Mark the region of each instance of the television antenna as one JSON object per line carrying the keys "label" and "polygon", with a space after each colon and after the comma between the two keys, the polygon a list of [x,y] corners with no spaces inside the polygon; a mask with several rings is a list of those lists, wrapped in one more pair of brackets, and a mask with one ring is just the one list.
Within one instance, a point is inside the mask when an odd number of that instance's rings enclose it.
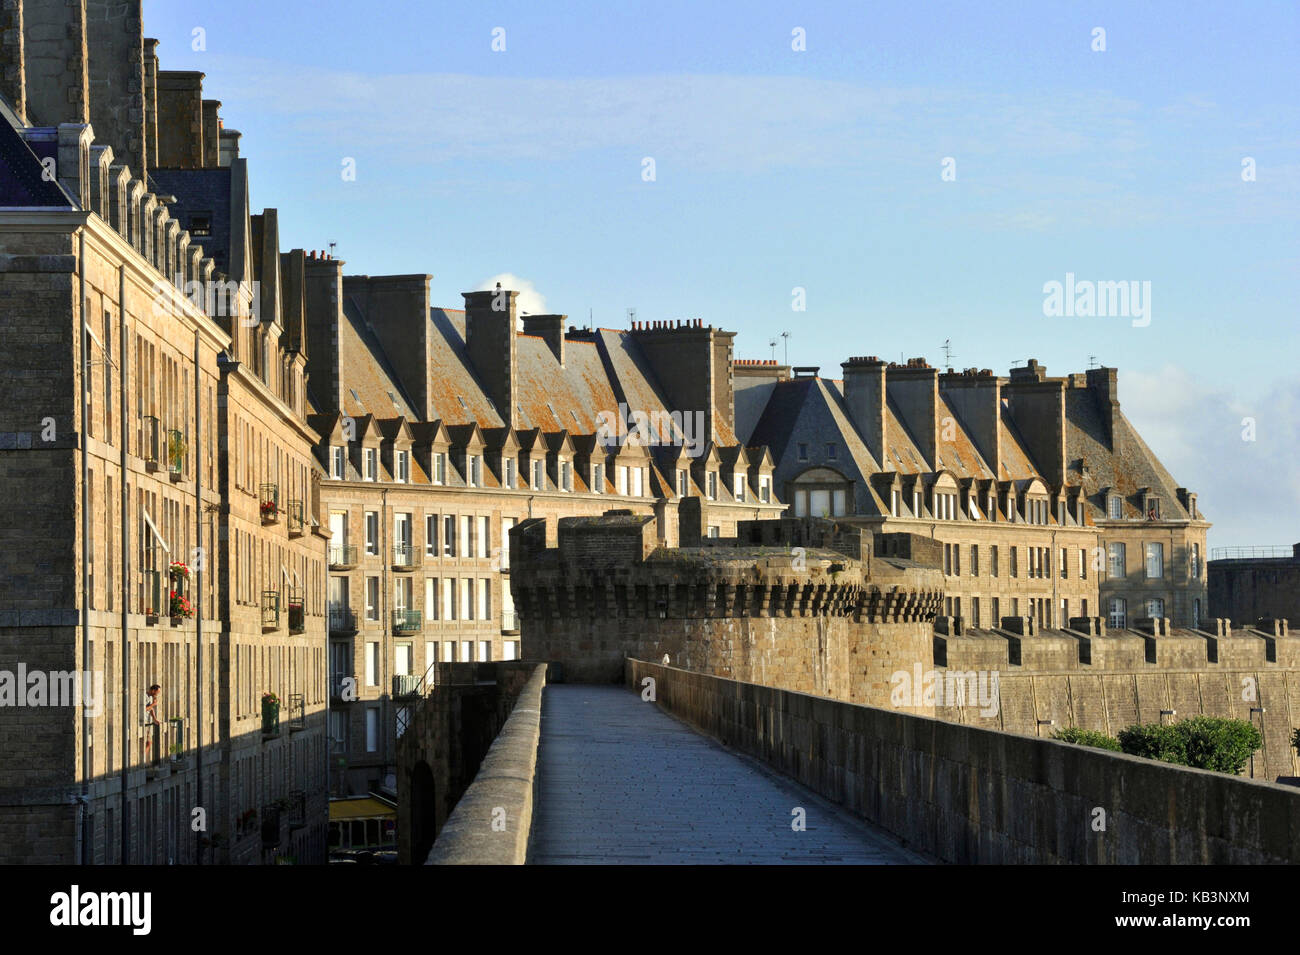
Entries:
{"label": "television antenna", "polygon": [[784,364],[789,365],[788,354],[788,341],[791,334],[787,331],[780,332],[780,336],[784,341]]}
{"label": "television antenna", "polygon": [[954,356],[952,348],[952,344],[950,339],[945,339],[942,347],[944,354],[944,367],[950,369],[952,366],[952,360]]}
{"label": "television antenna", "polygon": [[775,353],[778,342],[777,338],[772,338],[769,343],[769,345],[772,351],[771,354],[772,361],[775,362]]}

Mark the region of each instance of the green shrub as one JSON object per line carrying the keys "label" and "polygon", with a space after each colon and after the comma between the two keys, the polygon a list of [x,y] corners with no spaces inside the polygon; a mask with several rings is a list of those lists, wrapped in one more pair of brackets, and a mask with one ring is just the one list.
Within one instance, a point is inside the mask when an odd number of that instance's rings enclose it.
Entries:
{"label": "green shrub", "polygon": [[1069,727],[1055,731],[1051,738],[1064,742],[1114,751],[1121,751],[1121,745],[1119,740],[1099,731],[1083,729],[1078,727]]}
{"label": "green shrub", "polygon": [[1291,738],[1291,745],[1300,753],[1300,728],[1295,728]]}
{"label": "green shrub", "polygon": [[1258,728],[1248,721],[1206,716],[1195,716],[1170,725],[1148,724],[1130,726],[1119,732],[1119,741],[1125,753],[1187,766],[1231,774],[1239,774],[1252,754],[1262,746],[1263,740]]}

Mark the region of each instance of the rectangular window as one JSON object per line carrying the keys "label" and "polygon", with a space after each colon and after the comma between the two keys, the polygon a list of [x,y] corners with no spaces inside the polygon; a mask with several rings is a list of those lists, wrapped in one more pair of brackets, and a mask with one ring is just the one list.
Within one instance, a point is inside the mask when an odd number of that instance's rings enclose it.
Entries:
{"label": "rectangular window", "polygon": [[474,658],[472,653],[473,649],[473,641],[469,640],[462,640],[460,643],[460,655],[459,659],[463,662],[472,662]]}
{"label": "rectangular window", "polygon": [[1163,578],[1163,543],[1150,543],[1146,543],[1146,578],[1151,579]]}
{"label": "rectangular window", "polygon": [[1122,543],[1111,543],[1108,548],[1108,577],[1115,579],[1123,579],[1126,575],[1126,545]]}
{"label": "rectangular window", "polygon": [[619,464],[617,472],[617,490],[620,495],[626,496],[628,492],[628,467]]}
{"label": "rectangular window", "polygon": [[399,483],[405,483],[409,482],[409,451],[401,450],[395,452],[396,458],[396,471],[395,480]]}
{"label": "rectangular window", "polygon": [[364,480],[372,482],[377,480],[377,450],[372,448],[367,448],[363,450],[364,460]]}
{"label": "rectangular window", "polygon": [[443,578],[441,587],[442,591],[442,608],[441,619],[446,620],[451,620],[455,619],[455,592],[454,581],[450,578]]}
{"label": "rectangular window", "polygon": [[990,573],[993,578],[999,577],[999,547],[992,544],[990,556]]}
{"label": "rectangular window", "polygon": [[592,477],[591,489],[593,493],[601,494],[605,493],[605,489],[604,468],[603,464],[596,463],[591,467]]}
{"label": "rectangular window", "polygon": [[365,553],[370,554],[378,554],[380,550],[380,511],[366,511],[365,516]]}
{"label": "rectangular window", "polygon": [[827,460],[833,461],[837,459],[837,447],[836,443],[827,443],[826,450]]}
{"label": "rectangular window", "polygon": [[433,479],[434,483],[440,485],[445,484],[446,478],[446,454],[442,452],[438,452],[433,455],[434,472]]}
{"label": "rectangular window", "polygon": [[380,580],[378,576],[366,576],[365,609],[366,621],[379,621],[379,592]]}
{"label": "rectangular window", "polygon": [[1122,519],[1122,497],[1115,495],[1109,497],[1109,510],[1108,515],[1110,519],[1117,520]]}
{"label": "rectangular window", "polygon": [[743,475],[734,475],[734,497],[737,502],[743,502],[746,498],[745,492],[746,480]]}
{"label": "rectangular window", "polygon": [[642,468],[637,467],[630,470],[631,483],[630,495],[639,497],[643,495],[643,482],[644,472]]}
{"label": "rectangular window", "polygon": [[438,519],[437,515],[429,514],[426,517],[426,533],[425,552],[426,556],[437,556],[438,552]]}
{"label": "rectangular window", "polygon": [[490,518],[486,516],[479,517],[479,527],[476,541],[477,551],[477,556],[482,559],[490,556]]}
{"label": "rectangular window", "polygon": [[408,577],[398,577],[395,581],[394,603],[396,611],[404,611],[411,608],[412,602],[412,578]]}
{"label": "rectangular window", "polygon": [[1084,548],[1079,548],[1080,579],[1086,580],[1088,576],[1087,572],[1088,570],[1087,550]]}
{"label": "rectangular window", "polygon": [[979,545],[971,545],[970,564],[970,576],[979,576]]}
{"label": "rectangular window", "polygon": [[478,643],[478,662],[490,662],[490,641],[481,639]]}
{"label": "rectangular window", "polygon": [[996,627],[1000,627],[1002,623],[1000,615],[1000,598],[994,597],[991,602],[991,626]]}
{"label": "rectangular window", "polygon": [[490,589],[491,583],[490,579],[485,578],[480,580],[479,585],[479,614],[478,619],[487,620],[491,618],[491,604]]}
{"label": "rectangular window", "polygon": [[1165,615],[1164,608],[1165,606],[1163,598],[1149,598],[1146,603],[1146,616],[1158,619],[1162,619]]}
{"label": "rectangular window", "polygon": [[1147,520],[1159,520],[1161,516],[1160,499],[1155,497],[1150,497],[1147,501]]}
{"label": "rectangular window", "polygon": [[1201,556],[1199,543],[1193,543],[1191,546],[1189,571],[1192,579],[1199,580],[1201,576]]}
{"label": "rectangular window", "polygon": [[980,615],[981,609],[980,599],[977,595],[971,598],[971,626],[977,628],[981,627],[982,623]]}
{"label": "rectangular window", "polygon": [[455,557],[455,538],[456,526],[455,517],[451,515],[445,515],[443,518],[443,552],[444,556],[451,557]]}
{"label": "rectangular window", "polygon": [[331,446],[331,478],[338,480],[342,480],[344,476],[345,449],[340,446]]}
{"label": "rectangular window", "polygon": [[472,516],[462,514],[460,524],[460,548],[459,555],[465,557],[472,557],[474,554],[474,543],[473,539],[474,525]]}
{"label": "rectangular window", "polygon": [[1061,579],[1068,579],[1068,553],[1066,548],[1060,548],[1060,575]]}
{"label": "rectangular window", "polygon": [[536,460],[533,464],[533,470],[532,487],[536,490],[545,490],[544,473],[544,463]]}
{"label": "rectangular window", "polygon": [[897,489],[893,489],[891,499],[891,516],[896,517],[900,517],[901,505],[901,492]]}
{"label": "rectangular window", "polygon": [[560,462],[559,470],[560,478],[560,487],[566,492],[572,492],[571,470],[571,466],[569,462]]}
{"label": "rectangular window", "polygon": [[482,486],[481,469],[481,456],[475,455],[470,457],[469,462],[469,479],[470,486],[475,487]]}
{"label": "rectangular window", "polygon": [[460,597],[461,619],[466,620],[474,620],[474,603],[472,590],[473,582],[470,578],[465,578],[460,581]]}
{"label": "rectangular window", "polygon": [[374,706],[366,708],[366,747],[368,752],[377,752],[379,748],[379,727],[380,713],[379,708]]}
{"label": "rectangular window", "polygon": [[369,640],[366,644],[365,661],[365,680],[367,686],[377,686],[379,669],[379,642]]}
{"label": "rectangular window", "polygon": [[915,518],[920,518],[922,514],[921,494],[919,490],[914,490],[912,496],[912,516]]}
{"label": "rectangular window", "polygon": [[844,516],[846,513],[846,495],[844,489],[834,489],[832,496],[832,514],[835,516]]}
{"label": "rectangular window", "polygon": [[510,532],[517,523],[517,519],[512,517],[502,518],[501,533],[500,556],[500,569],[504,571],[509,569],[510,565]]}
{"label": "rectangular window", "polygon": [[710,470],[707,474],[707,498],[710,500],[715,500],[717,496],[717,472]]}
{"label": "rectangular window", "polygon": [[808,461],[808,445],[805,443],[798,443],[797,447],[798,453],[798,460],[802,462]]}
{"label": "rectangular window", "polygon": [[688,472],[684,469],[677,470],[677,492],[679,497],[686,497],[688,492]]}
{"label": "rectangular window", "polygon": [[1125,629],[1127,624],[1126,601],[1122,598],[1111,598],[1108,620],[1108,627],[1114,629]]}
{"label": "rectangular window", "polygon": [[515,475],[516,463],[514,459],[510,457],[506,457],[504,461],[504,484],[506,488],[515,488]]}
{"label": "rectangular window", "polygon": [[[425,578],[424,605],[423,613],[426,620],[431,621],[437,619],[437,578]],[[431,651],[434,644],[430,644]]]}
{"label": "rectangular window", "polygon": [[761,503],[771,503],[771,478],[765,476],[760,479]]}
{"label": "rectangular window", "polygon": [[1018,549],[1015,545],[1010,548],[1010,576],[1014,578],[1018,577]]}

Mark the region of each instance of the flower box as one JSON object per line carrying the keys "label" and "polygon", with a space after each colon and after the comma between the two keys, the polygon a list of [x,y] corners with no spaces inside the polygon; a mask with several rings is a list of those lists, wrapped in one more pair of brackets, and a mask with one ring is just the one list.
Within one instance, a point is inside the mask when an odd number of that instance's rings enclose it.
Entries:
{"label": "flower box", "polygon": [[280,700],[274,693],[265,693],[262,698],[262,732],[264,736],[273,736],[279,734],[279,722]]}

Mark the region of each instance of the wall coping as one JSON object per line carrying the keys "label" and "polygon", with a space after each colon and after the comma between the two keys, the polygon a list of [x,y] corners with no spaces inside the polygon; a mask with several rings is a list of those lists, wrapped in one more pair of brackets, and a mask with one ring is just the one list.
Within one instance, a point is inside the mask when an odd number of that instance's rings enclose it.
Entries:
{"label": "wall coping", "polygon": [[[473,781],[459,801],[438,835],[426,860],[425,865],[521,865],[525,863],[532,822],[536,768],[540,735],[541,702],[547,674],[547,664],[539,664],[534,669],[500,732],[489,749]],[[493,829],[493,813],[502,808],[505,814],[505,830]]]}

